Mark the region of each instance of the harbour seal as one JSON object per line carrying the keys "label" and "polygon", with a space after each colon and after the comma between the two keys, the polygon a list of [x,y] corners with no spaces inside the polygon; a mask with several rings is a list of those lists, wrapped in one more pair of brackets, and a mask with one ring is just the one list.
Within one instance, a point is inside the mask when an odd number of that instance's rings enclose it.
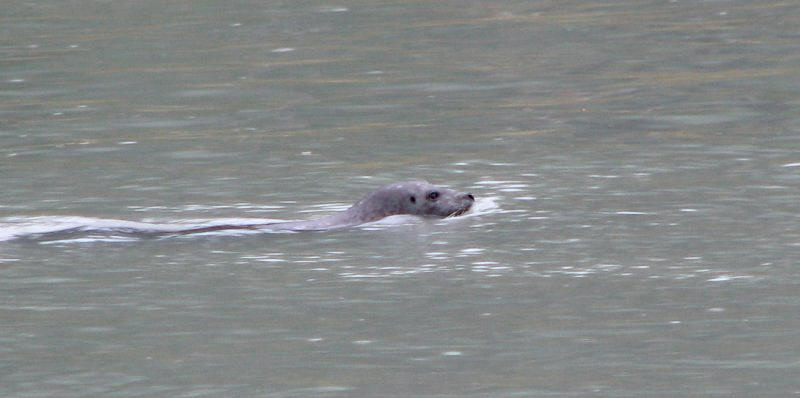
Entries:
{"label": "harbour seal", "polygon": [[425,181],[408,181],[385,185],[367,194],[345,211],[315,220],[281,222],[265,224],[235,225],[220,225],[169,232],[180,235],[228,230],[243,229],[277,231],[320,231],[350,227],[379,220],[392,215],[412,215],[430,218],[442,218],[461,215],[470,209],[475,200],[472,194],[433,185]]}
{"label": "harbour seal", "polygon": [[4,225],[10,219],[0,219],[0,241],[12,239],[55,240],[67,241],[74,239],[85,241],[83,236],[91,234],[87,241],[104,240],[103,235],[110,235],[112,240],[128,236],[136,238],[160,238],[229,230],[245,230],[268,232],[322,231],[350,227],[379,220],[385,217],[395,215],[411,215],[423,217],[441,218],[461,215],[472,207],[475,199],[471,194],[433,185],[424,181],[409,181],[386,185],[365,195],[347,210],[314,220],[259,223],[238,220],[231,223],[220,223],[209,225],[212,220],[199,224],[134,222],[130,221],[81,217],[38,217],[15,219],[8,225]]}

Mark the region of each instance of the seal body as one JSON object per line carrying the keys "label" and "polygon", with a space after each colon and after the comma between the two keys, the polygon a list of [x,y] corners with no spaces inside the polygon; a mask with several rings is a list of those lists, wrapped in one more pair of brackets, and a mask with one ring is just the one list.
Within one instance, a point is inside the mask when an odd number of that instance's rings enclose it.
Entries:
{"label": "seal body", "polygon": [[367,194],[345,211],[315,220],[282,222],[266,224],[253,224],[244,226],[228,225],[222,225],[190,229],[171,232],[175,234],[185,234],[211,232],[223,230],[240,229],[245,229],[277,231],[318,231],[349,227],[378,220],[393,215],[413,215],[423,217],[441,218],[460,215],[469,210],[474,202],[474,198],[471,194],[433,185],[425,181],[410,181],[390,184],[379,188]]}

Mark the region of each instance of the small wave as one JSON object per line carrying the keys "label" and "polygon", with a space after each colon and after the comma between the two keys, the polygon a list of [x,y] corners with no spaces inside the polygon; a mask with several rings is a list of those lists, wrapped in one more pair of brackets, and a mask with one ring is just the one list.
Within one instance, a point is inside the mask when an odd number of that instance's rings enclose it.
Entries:
{"label": "small wave", "polygon": [[460,217],[469,216],[478,216],[492,213],[500,209],[498,202],[500,198],[499,196],[489,196],[477,199],[473,205],[470,210]]}
{"label": "small wave", "polygon": [[[275,223],[284,220],[245,218],[197,219],[187,220],[179,220],[167,222],[143,222],[75,216],[47,216],[25,217],[18,216],[0,219],[0,241],[5,241],[23,238],[44,239],[51,243],[72,243],[129,241],[150,235],[175,233],[189,229],[228,225],[246,227],[252,225]],[[94,236],[85,236],[92,233]]]}

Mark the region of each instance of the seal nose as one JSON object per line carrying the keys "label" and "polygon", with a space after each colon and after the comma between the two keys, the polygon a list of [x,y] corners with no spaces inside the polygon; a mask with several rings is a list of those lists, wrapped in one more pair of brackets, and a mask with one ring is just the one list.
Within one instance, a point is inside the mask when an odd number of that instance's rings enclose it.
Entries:
{"label": "seal nose", "polygon": [[474,197],[471,193],[464,193],[460,195],[458,195],[462,198],[468,198],[469,200],[474,202],[475,198]]}

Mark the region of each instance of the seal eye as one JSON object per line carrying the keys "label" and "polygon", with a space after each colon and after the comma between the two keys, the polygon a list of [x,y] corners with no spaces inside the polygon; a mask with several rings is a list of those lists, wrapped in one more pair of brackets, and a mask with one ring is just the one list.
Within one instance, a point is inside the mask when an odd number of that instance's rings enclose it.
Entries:
{"label": "seal eye", "polygon": [[410,196],[409,200],[410,200],[411,203],[415,203],[416,201],[415,197],[414,196]]}
{"label": "seal eye", "polygon": [[437,191],[433,191],[429,193],[428,192],[427,199],[431,201],[435,201],[439,197],[439,193]]}

